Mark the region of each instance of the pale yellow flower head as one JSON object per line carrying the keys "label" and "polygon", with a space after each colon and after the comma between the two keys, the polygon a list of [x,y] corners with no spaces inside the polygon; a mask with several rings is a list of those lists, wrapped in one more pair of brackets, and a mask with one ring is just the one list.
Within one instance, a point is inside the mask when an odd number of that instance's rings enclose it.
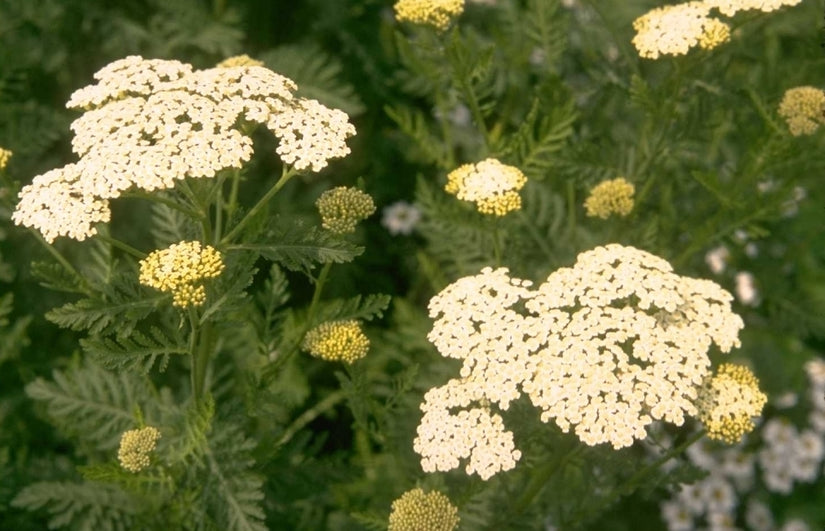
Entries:
{"label": "pale yellow flower head", "polygon": [[307,332],[303,341],[302,348],[314,356],[329,361],[340,361],[350,364],[366,355],[370,344],[369,340],[362,330],[360,322],[356,320],[326,321]]}
{"label": "pale yellow flower head", "polygon": [[454,469],[467,459],[466,472],[485,478],[514,467],[521,454],[494,408],[504,411],[524,393],[541,412],[541,421],[553,421],[565,432],[572,430],[587,445],[609,443],[618,450],[646,437],[646,427],[658,419],[681,425],[686,416],[695,415],[698,390],[710,372],[709,350],[713,344],[724,353],[739,345],[738,334],[744,323],[731,309],[732,295],[713,282],[676,275],[666,260],[634,248],[613,244],[580,253],[573,268],[559,268],[534,290],[531,281],[510,277],[507,269],[484,268],[479,274],[458,279],[430,300],[429,312],[434,324],[428,338],[443,356],[463,360],[459,377],[427,392],[420,407],[424,413],[413,444],[425,471],[444,471]]}
{"label": "pale yellow flower head", "polygon": [[202,245],[197,241],[185,241],[151,253],[144,259],[140,261],[140,284],[173,294],[173,305],[182,308],[201,306],[206,299],[205,281],[219,276],[225,268],[221,253],[209,245]]}
{"label": "pale yellow flower head", "polygon": [[250,66],[264,66],[263,62],[252,58],[246,54],[241,54],[243,55],[233,56],[228,58],[218,63],[215,67],[222,68],[227,68],[241,66],[241,67]]}
{"label": "pale yellow flower head", "polygon": [[399,22],[410,22],[415,24],[430,25],[441,31],[446,30],[452,21],[460,15],[464,9],[464,0],[398,0],[394,6],[396,18]]}
{"label": "pale yellow flower head", "polygon": [[0,148],[0,170],[3,170],[6,166],[12,155],[12,151],[4,149],[5,148]]}
{"label": "pale yellow flower head", "polygon": [[426,494],[419,487],[406,492],[392,503],[392,508],[388,524],[388,531],[452,531],[458,526],[459,520],[457,508],[452,504],[447,496],[437,491],[432,491]]}
{"label": "pale yellow flower head", "polygon": [[786,120],[789,129],[792,135],[796,136],[813,134],[825,121],[825,90],[810,86],[803,86],[790,89],[786,91],[780,103],[778,110],[779,115]]}
{"label": "pale yellow flower head", "polygon": [[495,159],[489,158],[475,164],[465,164],[449,173],[447,177],[448,182],[445,186],[445,191],[463,200],[474,202],[479,212],[490,215],[502,216],[513,210],[519,210],[521,206],[521,198],[518,193],[527,180],[523,173],[516,167],[506,165]]}
{"label": "pale yellow flower head", "polygon": [[798,5],[803,0],[704,0],[706,4],[712,8],[718,9],[720,13],[729,16],[735,15],[738,11],[749,10],[759,10],[765,12],[769,12],[780,9],[781,7]]}
{"label": "pale yellow flower head", "polygon": [[634,204],[634,200],[635,186],[622,177],[616,179],[603,181],[591,190],[590,194],[584,204],[587,215],[592,217],[595,216],[605,219],[614,214],[622,217],[626,216],[632,211]]}
{"label": "pale yellow flower head", "polygon": [[[75,91],[66,106],[87,111],[72,123],[74,152],[81,158],[76,163],[34,179],[33,186],[22,188],[16,223],[37,228],[49,242],[59,235],[78,239],[94,234],[91,224],[108,212],[107,200],[116,198],[129,189],[137,188],[150,192],[174,187],[177,181],[188,178],[212,178],[225,169],[240,169],[253,155],[252,125],[259,124],[269,129],[279,140],[277,151],[283,162],[299,170],[320,171],[333,158],[343,157],[350,152],[345,140],[356,133],[345,113],[293,95],[297,88],[294,81],[239,57],[229,65],[203,70],[194,70],[191,65],[175,61],[145,59],[139,56],[131,56],[108,65],[94,75],[98,82]],[[58,213],[52,218],[41,213]]]}
{"label": "pale yellow flower head", "polygon": [[350,233],[354,232],[357,224],[374,213],[376,208],[371,196],[355,188],[341,186],[325,191],[316,202],[316,206],[322,219],[322,226],[329,231],[339,234]]}
{"label": "pale yellow flower head", "polygon": [[656,59],[661,55],[684,55],[693,47],[698,45],[705,49],[710,49],[728,40],[730,35],[728,25],[709,15],[711,7],[702,1],[691,1],[683,3],[656,8],[636,19],[633,24],[636,34],[632,40],[641,57]]}
{"label": "pale yellow flower head", "polygon": [[150,453],[155,449],[157,441],[161,436],[160,431],[153,427],[145,427],[145,428],[126,431],[122,434],[118,454],[118,459],[121,465],[125,470],[136,473],[147,468],[150,464]]}
{"label": "pale yellow flower head", "polygon": [[740,441],[744,435],[752,431],[755,426],[752,419],[761,415],[763,407],[767,401],[767,396],[759,390],[759,381],[747,367],[731,364],[722,364],[715,375],[708,377],[701,389],[697,400],[698,418],[704,425],[709,438],[732,444]]}

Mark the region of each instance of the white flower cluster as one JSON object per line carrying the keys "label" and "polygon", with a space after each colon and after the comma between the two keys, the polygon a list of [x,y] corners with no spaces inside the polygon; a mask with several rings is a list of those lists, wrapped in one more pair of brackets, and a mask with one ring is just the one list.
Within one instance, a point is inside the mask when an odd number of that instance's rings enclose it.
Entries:
{"label": "white flower cluster", "polygon": [[788,494],[792,489],[794,481],[807,482],[813,482],[819,474],[825,450],[821,434],[809,429],[805,429],[800,432],[794,425],[782,418],[774,418],[767,422],[762,430],[764,445],[758,455],[759,462],[762,469],[764,482],[768,489],[774,492]]}
{"label": "white flower cluster", "polygon": [[[483,411],[494,405],[504,411],[523,391],[542,412],[542,421],[553,420],[565,432],[574,427],[576,435],[589,446],[608,442],[618,449],[646,436],[645,427],[658,418],[681,425],[686,415],[696,415],[697,390],[709,372],[708,350],[714,342],[724,353],[739,345],[738,334],[744,322],[730,310],[731,295],[713,282],[677,276],[665,260],[631,247],[613,244],[580,254],[574,268],[563,268],[553,273],[535,290],[529,289],[532,282],[510,277],[507,269],[485,268],[480,274],[459,279],[430,300],[429,311],[435,322],[428,338],[444,356],[464,360],[459,379],[428,393],[421,407],[425,413],[414,445],[426,470],[450,470],[474,451],[452,441],[460,439],[474,441],[475,435],[455,435],[467,422],[459,426],[450,410],[480,404]],[[487,413],[493,421],[483,427],[481,420],[474,420],[474,428],[485,434],[475,448],[486,453],[490,439],[498,442],[496,458],[484,472],[485,476],[513,467],[520,454],[510,443],[512,437]]]}
{"label": "white flower cluster", "polygon": [[251,158],[253,147],[246,123],[264,124],[279,140],[277,151],[284,162],[299,170],[321,171],[331,158],[343,157],[350,152],[345,140],[356,132],[343,111],[327,108],[316,101],[293,97],[296,85],[289,79],[258,65],[222,67],[196,71],[190,65],[174,61],[145,59],[139,56],[131,56],[111,63],[96,73],[97,83],[77,90],[66,106],[87,111],[71,125],[75,136],[71,144],[80,161],[35,177],[32,184],[23,188],[13,219],[17,224],[37,228],[50,243],[59,235],[81,240],[97,233],[92,224],[110,219],[108,202],[133,186],[148,192],[174,187],[176,181],[189,177],[212,177],[221,170],[240,167]]}
{"label": "white flower cluster", "polygon": [[705,4],[713,8],[717,8],[722,14],[729,16],[735,15],[737,11],[750,10],[759,10],[765,12],[775,11],[785,6],[794,6],[799,4],[803,0],[704,0]]}
{"label": "white flower cluster", "polygon": [[808,394],[811,405],[811,409],[809,413],[809,423],[812,429],[821,435],[825,435],[825,360],[819,358],[815,358],[806,363],[805,368],[809,381],[809,387]]}

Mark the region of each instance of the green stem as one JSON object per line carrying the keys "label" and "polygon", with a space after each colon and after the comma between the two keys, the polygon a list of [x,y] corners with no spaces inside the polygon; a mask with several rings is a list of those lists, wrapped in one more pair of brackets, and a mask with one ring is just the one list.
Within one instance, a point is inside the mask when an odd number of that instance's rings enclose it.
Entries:
{"label": "green stem", "polygon": [[575,182],[571,179],[566,182],[568,221],[568,239],[572,242],[574,241],[577,221],[576,212],[577,207],[576,203]]}
{"label": "green stem", "polygon": [[570,461],[584,450],[585,446],[577,443],[572,449],[559,458],[550,460],[541,465],[534,471],[528,484],[521,495],[513,506],[512,512],[516,515],[521,514],[530,504],[550,479]]}
{"label": "green stem", "polygon": [[123,242],[115,238],[113,238],[105,234],[98,232],[96,237],[114,247],[118,248],[131,255],[139,260],[145,259],[146,254]]}
{"label": "green stem", "polygon": [[221,241],[222,244],[228,244],[236,236],[240,233],[243,228],[269,201],[297,172],[291,169],[284,167],[282,174],[278,181],[266,193],[238,223]]}
{"label": "green stem", "polygon": [[444,169],[449,171],[455,168],[456,164],[453,149],[452,135],[451,134],[447,116],[446,117],[448,111],[444,103],[444,99],[440,92],[436,92],[436,107],[439,111],[439,118],[445,151],[444,156],[442,161],[439,161]]}
{"label": "green stem", "polygon": [[223,211],[224,207],[223,200],[223,191],[224,177],[222,176],[219,182],[219,187],[217,191],[215,209],[215,218],[214,239],[213,244],[217,245],[219,244],[223,228]]}
{"label": "green stem", "polygon": [[501,241],[498,224],[498,219],[494,219],[492,225],[492,234],[493,244],[494,258],[496,267],[501,267]]}
{"label": "green stem", "polygon": [[93,292],[86,280],[55,247],[44,239],[40,232],[34,229],[29,229],[32,234],[42,243],[47,250],[63,267],[66,271],[79,280],[81,284],[80,287],[83,292],[84,293],[91,296]]}
{"label": "green stem", "polygon": [[523,224],[527,229],[533,239],[548,259],[553,260],[554,258],[552,251],[545,240],[538,231],[532,222],[527,217],[523,210],[519,210],[518,214]]}
{"label": "green stem", "polygon": [[211,323],[206,323],[201,327],[197,348],[195,371],[196,378],[195,382],[194,395],[196,401],[200,401],[204,394],[205,383],[206,379],[207,369],[212,349],[212,328]]}
{"label": "green stem", "polygon": [[191,362],[190,375],[192,391],[195,402],[199,402],[201,394],[202,384],[199,380],[198,367],[198,363],[199,357],[197,351],[199,343],[199,332],[200,330],[199,321],[194,308],[189,308],[188,314],[190,327],[189,347],[189,351],[191,358]]}
{"label": "green stem", "polygon": [[309,310],[308,309],[306,328],[308,329],[312,324],[314,318],[324,285],[325,284],[333,262],[327,262],[323,267],[315,283],[315,287]]}
{"label": "green stem", "polygon": [[163,204],[173,209],[181,212],[193,219],[199,219],[202,217],[202,213],[197,210],[181,205],[179,202],[169,199],[163,197],[158,194],[153,194],[139,190],[132,190],[121,195],[124,197],[133,197],[152,201]]}
{"label": "green stem", "polygon": [[286,444],[297,433],[307,425],[324,413],[332,408],[346,396],[345,392],[341,388],[328,395],[321,401],[303,413],[290,424],[276,444],[276,447]]}

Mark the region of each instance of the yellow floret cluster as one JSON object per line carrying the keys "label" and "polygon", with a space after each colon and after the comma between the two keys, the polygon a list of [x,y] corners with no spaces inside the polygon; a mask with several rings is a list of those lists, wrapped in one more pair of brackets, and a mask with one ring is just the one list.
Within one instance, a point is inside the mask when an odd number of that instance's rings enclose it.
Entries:
{"label": "yellow floret cluster", "polygon": [[145,59],[139,56],[130,56],[107,65],[94,75],[98,83],[76,90],[66,106],[86,112],[70,125],[74,133],[72,148],[79,158],[77,162],[35,177],[30,185],[23,188],[13,217],[14,223],[38,229],[49,243],[61,235],[81,240],[97,233],[92,224],[109,220],[109,201],[134,188],[150,192],[174,187],[177,181],[187,178],[211,178],[222,170],[242,167],[252,157],[253,147],[249,124],[261,124],[271,131],[279,141],[276,150],[282,161],[298,170],[321,171],[331,159],[345,156],[350,152],[345,140],[356,133],[346,114],[339,110],[327,108],[318,102],[294,96],[297,87],[294,82],[242,56],[230,59],[215,68],[199,70],[178,61]]}
{"label": "yellow floret cluster", "polygon": [[224,68],[254,66],[264,66],[263,62],[252,58],[246,54],[241,54],[243,55],[233,56],[228,58],[218,63],[215,67]]}
{"label": "yellow floret cluster", "polygon": [[759,10],[765,12],[769,12],[780,9],[781,7],[798,5],[803,0],[704,0],[706,4],[713,8],[717,9],[723,14],[729,16],[735,15],[737,11],[750,10]]}
{"label": "yellow floret cluster", "polygon": [[478,211],[484,214],[499,216],[503,216],[509,212],[520,209],[522,204],[518,192],[525,184],[527,180],[523,173],[516,167],[506,165],[495,159],[489,158],[478,163],[462,165],[448,174],[445,191],[463,200],[474,202]]}
{"label": "yellow floret cluster", "polygon": [[460,521],[457,508],[452,504],[447,496],[437,491],[432,491],[426,494],[419,487],[406,492],[392,503],[392,508],[388,524],[388,531],[451,531],[455,529]]}
{"label": "yellow floret cluster", "polygon": [[464,0],[398,0],[394,6],[396,19],[400,22],[410,22],[415,24],[430,25],[442,31],[446,29],[454,18],[458,17],[464,11]]}
{"label": "yellow floret cluster", "polygon": [[145,428],[126,431],[122,434],[118,454],[118,459],[121,465],[125,470],[136,473],[146,468],[150,465],[150,453],[155,449],[157,441],[161,436],[160,431],[153,427],[145,427]]}
{"label": "yellow floret cluster", "polygon": [[370,344],[369,340],[362,330],[360,322],[356,320],[326,321],[311,330],[305,335],[302,348],[314,356],[329,361],[341,361],[350,364],[366,355],[369,349]]}
{"label": "yellow floret cluster", "polygon": [[709,438],[723,441],[732,444],[740,441],[744,435],[752,431],[755,426],[752,418],[760,416],[767,399],[766,395],[760,391],[758,380],[748,367],[731,364],[722,364],[715,375],[707,378],[699,394],[697,405],[699,411],[698,418],[704,425]]}
{"label": "yellow floret cluster", "polygon": [[612,244],[581,253],[572,268],[560,268],[534,290],[530,281],[510,277],[507,268],[484,268],[479,274],[456,280],[430,300],[429,311],[434,323],[428,338],[443,356],[462,360],[459,377],[426,392],[421,408],[424,413],[413,444],[425,471],[456,469],[467,458],[466,472],[485,478],[514,467],[522,454],[514,446],[513,434],[505,430],[502,419],[493,409],[505,410],[524,393],[541,412],[541,421],[553,421],[565,432],[572,430],[587,445],[609,443],[618,450],[646,437],[646,427],[657,419],[681,425],[687,416],[697,415],[696,401],[700,387],[710,373],[709,349],[715,344],[722,353],[739,346],[738,334],[745,324],[731,309],[732,295],[713,282],[676,275],[666,260],[632,247]]}
{"label": "yellow floret cluster", "polygon": [[322,220],[322,226],[329,231],[339,234],[350,233],[354,232],[357,224],[374,213],[376,208],[371,196],[355,188],[341,186],[325,191],[315,203]]}
{"label": "yellow floret cluster", "polygon": [[221,253],[209,245],[202,245],[197,241],[184,241],[162,250],[156,250],[140,261],[140,270],[139,283],[173,295],[173,305],[182,308],[202,306],[206,299],[205,280],[219,276],[225,267]]}
{"label": "yellow floret cluster", "polygon": [[792,135],[796,136],[813,134],[825,121],[825,91],[815,87],[803,86],[790,89],[786,91],[779,105],[778,112],[781,117],[785,119]]}
{"label": "yellow floret cluster", "polygon": [[603,181],[591,190],[590,194],[584,204],[587,215],[592,217],[596,216],[605,219],[614,214],[621,216],[626,216],[632,211],[634,204],[634,200],[635,186],[622,177],[616,179]]}
{"label": "yellow floret cluster", "polygon": [[0,170],[4,170],[13,153],[9,150],[3,149],[5,148],[0,148]]}
{"label": "yellow floret cluster", "polygon": [[691,1],[680,4],[658,7],[639,17],[632,24],[637,33],[632,40],[641,57],[656,59],[661,55],[685,55],[693,46],[700,46],[705,49],[710,49],[728,40],[730,35],[729,26],[709,15],[711,7],[703,1]]}

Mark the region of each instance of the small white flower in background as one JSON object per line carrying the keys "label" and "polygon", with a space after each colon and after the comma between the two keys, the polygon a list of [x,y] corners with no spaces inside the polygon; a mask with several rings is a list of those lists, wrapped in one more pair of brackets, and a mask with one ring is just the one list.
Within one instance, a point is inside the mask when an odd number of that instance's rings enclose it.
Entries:
{"label": "small white flower in background", "polygon": [[735,289],[737,296],[742,304],[752,306],[758,305],[759,294],[755,284],[754,276],[748,272],[738,272],[735,277],[736,285]]}
{"label": "small white flower in background", "polygon": [[787,392],[773,398],[771,402],[773,406],[779,409],[786,409],[790,408],[794,406],[798,403],[798,397],[796,393],[792,392]]}
{"label": "small white flower in background", "polygon": [[720,274],[725,270],[730,254],[726,246],[719,246],[707,252],[705,256],[705,262],[714,274]]}
{"label": "small white flower in background", "polygon": [[805,188],[797,185],[793,190],[792,198],[786,201],[783,205],[783,215],[786,217],[793,217],[798,213],[799,205],[807,196],[807,192]]}
{"label": "small white flower in background", "polygon": [[780,531],[809,531],[810,527],[803,521],[799,519],[793,519],[786,522],[780,529]]}
{"label": "small white flower in background", "polygon": [[545,61],[546,57],[546,53],[543,49],[539,47],[535,47],[531,52],[528,60],[531,65],[538,67],[543,65]]}
{"label": "small white flower in background", "polygon": [[770,508],[765,504],[759,501],[754,500],[750,500],[746,506],[745,519],[749,529],[756,531],[770,531],[774,529],[774,522]]}
{"label": "small white flower in background", "polygon": [[744,251],[746,255],[750,258],[756,258],[759,253],[759,249],[756,243],[750,242],[745,245]]}
{"label": "small white flower in background", "polygon": [[453,125],[461,127],[468,127],[471,123],[471,113],[469,109],[466,105],[460,103],[447,113],[447,118]]}
{"label": "small white flower in background", "polygon": [[749,235],[746,231],[741,229],[737,229],[734,233],[734,238],[738,243],[743,244],[749,239]]}
{"label": "small white flower in background", "polygon": [[393,235],[399,234],[408,235],[412,233],[421,218],[421,213],[419,209],[413,205],[403,200],[393,203],[383,209],[381,224]]}

